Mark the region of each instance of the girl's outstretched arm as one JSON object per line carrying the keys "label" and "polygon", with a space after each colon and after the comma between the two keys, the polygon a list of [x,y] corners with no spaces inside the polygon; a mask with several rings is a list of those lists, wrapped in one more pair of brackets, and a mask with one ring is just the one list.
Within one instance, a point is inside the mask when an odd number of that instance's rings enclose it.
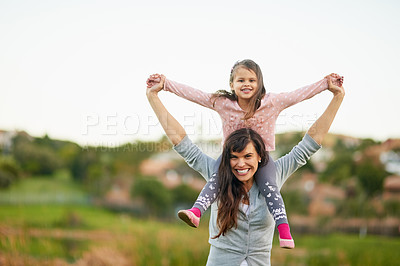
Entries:
{"label": "girl's outstretched arm", "polygon": [[158,92],[164,87],[165,77],[161,75],[160,78],[160,82],[152,84],[148,83],[146,93],[149,102],[165,132],[168,138],[169,138],[173,145],[179,144],[186,135],[186,133],[184,129],[178,121],[170,114],[161,101],[158,96]]}
{"label": "girl's outstretched arm", "polygon": [[311,98],[325,90],[329,89],[329,85],[328,81],[331,80],[334,85],[341,87],[343,83],[343,77],[337,74],[333,73],[326,76],[323,79],[312,84],[307,85],[293,91],[289,92],[275,93],[271,93],[269,98],[275,110],[278,114],[282,111],[287,108],[303,101]]}
{"label": "girl's outstretched arm", "polygon": [[344,87],[339,87],[333,84],[331,79],[328,79],[328,85],[329,85],[328,89],[332,92],[334,96],[327,108],[324,112],[310,128],[307,133],[319,144],[321,144],[331,125],[342,102],[345,95]]}
{"label": "girl's outstretched arm", "polygon": [[213,94],[202,91],[191,87],[187,85],[183,84],[170,80],[159,74],[154,74],[149,77],[147,81],[147,85],[151,87],[152,86],[160,82],[162,76],[164,77],[163,84],[163,90],[173,93],[178,96],[185,99],[211,109],[215,111],[214,104],[215,99],[213,99]]}

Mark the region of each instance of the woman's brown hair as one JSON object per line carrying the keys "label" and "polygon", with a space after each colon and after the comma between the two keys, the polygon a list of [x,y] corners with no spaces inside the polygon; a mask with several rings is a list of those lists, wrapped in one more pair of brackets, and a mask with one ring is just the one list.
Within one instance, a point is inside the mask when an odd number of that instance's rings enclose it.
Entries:
{"label": "woman's brown hair", "polygon": [[231,155],[232,152],[240,152],[244,150],[249,143],[253,144],[256,151],[261,158],[261,162],[259,163],[259,167],[265,166],[269,158],[268,153],[265,149],[265,145],[260,135],[250,128],[242,128],[231,133],[226,140],[224,144],[223,151],[219,168],[218,175],[220,190],[217,198],[218,202],[218,208],[217,223],[219,230],[219,234],[212,238],[217,238],[225,233],[233,227],[237,228],[237,219],[240,202],[247,199],[248,201],[248,195],[242,182],[236,178],[232,171],[230,163]]}
{"label": "woman's brown hair", "polygon": [[[250,99],[249,110],[247,110],[243,119],[246,120],[252,117],[256,111],[260,107],[261,101],[265,94],[266,94],[266,90],[264,85],[262,72],[259,66],[254,61],[249,59],[246,59],[241,61],[237,61],[232,68],[230,75],[230,85],[232,84],[234,79],[236,70],[241,67],[254,72],[257,77],[257,84],[258,86],[256,94]],[[214,98],[224,97],[229,99],[233,101],[238,101],[237,96],[234,91],[229,92],[225,90],[220,90],[212,94]],[[215,100],[214,103],[215,105]]]}

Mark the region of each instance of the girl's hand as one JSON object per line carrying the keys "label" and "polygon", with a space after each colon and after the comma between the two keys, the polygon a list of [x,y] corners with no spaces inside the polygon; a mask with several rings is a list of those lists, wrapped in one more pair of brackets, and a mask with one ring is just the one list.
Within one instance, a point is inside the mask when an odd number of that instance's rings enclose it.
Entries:
{"label": "girl's hand", "polygon": [[335,95],[333,96],[340,95],[344,96],[345,94],[344,88],[342,86],[338,86],[333,83],[332,79],[328,78],[328,90],[332,92]]}
{"label": "girl's hand", "polygon": [[326,76],[324,77],[328,80],[331,80],[334,86],[335,85],[339,87],[342,87],[343,83],[343,81],[344,77],[339,75],[335,73],[330,73],[332,74]]}
{"label": "girl's hand", "polygon": [[163,89],[165,80],[165,76],[164,75],[156,74],[152,74],[147,80],[147,88],[146,92],[147,96],[150,96],[150,94],[156,94]]}

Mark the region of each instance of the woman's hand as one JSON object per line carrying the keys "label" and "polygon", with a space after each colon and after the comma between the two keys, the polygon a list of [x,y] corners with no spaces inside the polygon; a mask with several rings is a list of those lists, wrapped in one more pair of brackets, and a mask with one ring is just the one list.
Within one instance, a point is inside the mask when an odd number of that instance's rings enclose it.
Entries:
{"label": "woman's hand", "polygon": [[335,85],[339,87],[342,87],[343,83],[343,81],[344,77],[339,75],[335,73],[331,73],[330,75],[325,76],[325,77],[328,81],[331,80],[334,86]]}
{"label": "woman's hand", "polygon": [[176,145],[180,143],[186,135],[186,133],[184,129],[179,123],[168,111],[163,104],[158,96],[158,92],[163,89],[165,82],[165,76],[158,74],[152,74],[147,80],[147,88],[146,93],[148,100],[158,119],[163,128],[173,145]]}
{"label": "woman's hand", "polygon": [[338,86],[333,83],[332,79],[328,78],[328,90],[332,92],[335,95],[333,96],[340,95],[344,96],[345,94],[344,88],[342,86]]}
{"label": "woman's hand", "polygon": [[328,132],[331,125],[342,102],[344,98],[345,92],[343,87],[335,85],[331,77],[332,73],[331,75],[327,76],[328,90],[332,92],[334,96],[331,101],[324,113],[318,118],[308,131],[308,134],[319,144],[321,144],[324,138]]}
{"label": "woman's hand", "polygon": [[146,80],[147,86],[146,94],[148,97],[152,95],[156,95],[157,93],[163,89],[165,81],[165,76],[163,75],[158,74],[154,74],[152,75]]}

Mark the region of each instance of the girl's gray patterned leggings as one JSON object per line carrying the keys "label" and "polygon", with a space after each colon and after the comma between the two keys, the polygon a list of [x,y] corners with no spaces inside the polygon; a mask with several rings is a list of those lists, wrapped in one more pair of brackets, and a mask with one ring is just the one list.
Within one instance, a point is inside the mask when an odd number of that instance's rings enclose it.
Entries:
{"label": "girl's gray patterned leggings", "polygon": [[[255,178],[261,194],[265,197],[269,210],[273,217],[275,221],[277,226],[283,223],[288,223],[286,212],[282,196],[281,195],[279,189],[276,184],[276,171],[275,164],[271,156],[269,157],[268,163],[264,166],[258,169],[256,173]],[[203,214],[215,200],[217,196],[219,191],[218,176],[217,174],[219,166],[221,162],[221,155],[215,164],[214,173],[211,177],[200,193],[193,207],[199,208],[202,214]]]}

